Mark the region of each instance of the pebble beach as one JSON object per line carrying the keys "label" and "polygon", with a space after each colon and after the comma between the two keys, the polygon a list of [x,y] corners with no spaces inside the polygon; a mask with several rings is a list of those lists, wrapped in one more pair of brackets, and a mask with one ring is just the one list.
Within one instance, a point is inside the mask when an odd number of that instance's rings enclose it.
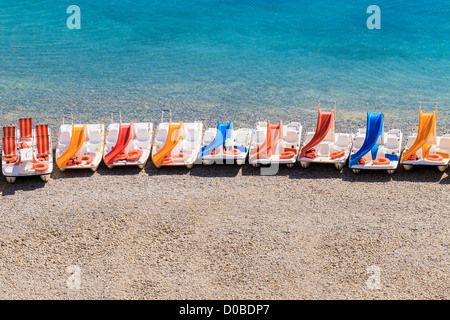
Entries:
{"label": "pebble beach", "polygon": [[[333,166],[315,165],[303,170],[299,164],[290,169],[284,167],[274,176],[260,176],[260,168],[231,165],[195,166],[191,169],[173,167],[157,169],[149,162],[144,169],[117,167],[109,171],[102,163],[97,172],[77,170],[61,172],[56,167],[49,182],[43,183],[38,177],[19,179],[13,186],[0,179],[0,298],[5,299],[449,299],[449,201],[450,179],[448,170],[443,173],[434,168],[400,169],[392,176],[382,172],[363,172],[356,176],[346,166],[340,173]],[[70,287],[67,282],[72,272],[66,268],[76,265],[81,272],[79,289]],[[380,288],[372,288],[366,283],[372,274],[367,268],[374,266],[380,271]]]}

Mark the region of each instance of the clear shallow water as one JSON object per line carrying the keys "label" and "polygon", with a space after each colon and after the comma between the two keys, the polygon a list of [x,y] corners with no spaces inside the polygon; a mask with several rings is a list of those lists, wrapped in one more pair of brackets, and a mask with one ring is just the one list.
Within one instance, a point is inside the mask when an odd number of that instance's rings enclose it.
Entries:
{"label": "clear shallow water", "polygon": [[321,99],[323,105],[330,107],[335,99],[338,104],[338,127],[365,125],[365,104],[369,103],[376,112],[384,102],[387,126],[418,126],[418,102],[423,101],[424,110],[432,110],[434,101],[439,103],[439,131],[450,130],[450,22],[450,3],[446,1],[376,1],[381,9],[381,30],[369,30],[366,26],[366,8],[373,2],[349,1],[343,4],[332,1],[219,0],[129,1],[76,1],[81,10],[81,30],[68,30],[66,26],[66,8],[75,1],[23,1],[17,2],[0,0],[0,124],[8,124],[19,116],[28,115],[55,125],[60,123],[62,111],[72,111],[78,121],[108,122],[110,111],[122,110],[123,119],[159,121],[161,108],[172,108],[175,118],[206,120],[233,118],[239,124],[252,125],[257,118],[294,119],[313,125],[316,117],[316,100]]}

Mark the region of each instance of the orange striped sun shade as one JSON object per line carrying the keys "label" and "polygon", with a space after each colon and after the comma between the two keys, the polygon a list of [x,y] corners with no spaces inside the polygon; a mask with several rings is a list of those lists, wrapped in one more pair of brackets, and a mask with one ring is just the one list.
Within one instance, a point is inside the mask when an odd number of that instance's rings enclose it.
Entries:
{"label": "orange striped sun shade", "polygon": [[37,145],[38,155],[47,155],[50,153],[49,146],[49,136],[47,135],[39,135],[41,136],[37,136],[36,142],[37,140]]}
{"label": "orange striped sun shade", "polygon": [[8,138],[10,137],[15,138],[15,127],[13,126],[9,126],[11,127],[3,127],[3,137]]}
{"label": "orange striped sun shade", "polygon": [[4,155],[7,156],[14,156],[16,155],[16,151],[15,138],[13,137],[4,137],[3,140],[3,147]]}
{"label": "orange striped sun shade", "polygon": [[36,125],[36,134],[37,136],[48,135],[48,125]]}
{"label": "orange striped sun shade", "polygon": [[32,136],[32,119],[30,118],[21,118],[20,120],[19,118],[20,130],[20,137],[23,138],[31,138]]}

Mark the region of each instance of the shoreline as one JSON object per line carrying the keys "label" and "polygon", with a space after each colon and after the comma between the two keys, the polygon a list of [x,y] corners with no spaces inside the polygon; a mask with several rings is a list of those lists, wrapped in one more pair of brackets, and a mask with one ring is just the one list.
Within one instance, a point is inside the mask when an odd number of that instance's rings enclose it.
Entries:
{"label": "shoreline", "polygon": [[[197,165],[190,169],[175,167],[157,169],[150,163],[143,169],[120,167],[108,170],[103,163],[95,173],[88,170],[55,170],[50,181],[45,184],[37,177],[19,180],[12,186],[1,178],[0,236],[0,297],[6,299],[288,299],[449,299],[447,287],[450,262],[448,252],[449,191],[450,179],[448,171],[439,173],[435,168],[399,169],[393,176],[382,172],[364,172],[355,176],[347,166],[341,173],[332,166],[314,165],[305,170],[298,165],[291,169],[282,167],[276,176],[259,176],[259,170],[248,165],[207,166]],[[66,267],[76,265],[82,269],[81,290],[68,289]],[[381,290],[369,290],[365,282],[370,275],[365,269],[372,265],[381,267]]]}
{"label": "shoreline", "polygon": [[[192,115],[185,117],[178,115],[176,110],[172,110],[174,114],[173,119],[179,119],[186,122],[201,121],[204,126],[204,131],[208,126],[216,127],[217,120],[226,121],[233,120],[234,126],[239,127],[254,129],[256,122],[265,119],[288,122],[286,121],[300,121],[303,128],[301,143],[303,144],[305,138],[306,132],[315,131],[317,123],[317,107],[308,109],[308,113],[301,114],[297,114],[279,110],[275,112],[267,112],[268,117],[264,118],[259,118],[253,114],[244,116],[242,115],[225,112],[218,117],[214,114],[202,118],[200,113],[198,118]],[[407,136],[413,132],[417,132],[419,119],[418,107],[415,115],[391,114],[385,110],[385,133],[391,129],[400,129],[404,136],[402,143],[405,147]],[[360,112],[350,111],[340,111],[338,107],[335,127],[336,133],[356,133],[358,128],[365,128],[367,123],[366,114],[366,109]],[[62,123],[62,117],[58,114],[59,119],[55,117],[51,118],[46,118],[44,122],[39,115],[23,113],[23,115],[12,116],[10,115],[0,117],[0,126],[14,125],[18,127],[19,118],[27,116],[32,117],[33,121],[33,125],[47,123],[52,130],[53,146],[57,146],[57,135],[59,127]],[[82,114],[81,120],[75,115],[75,123],[95,123],[104,124],[106,128],[111,122],[110,114],[102,117],[96,116],[90,120],[89,114]],[[132,119],[124,111],[122,115],[123,121],[146,122],[152,122],[156,128],[161,120],[160,114],[147,117],[141,116]],[[445,126],[446,122],[440,115],[438,107],[437,134],[440,135],[447,134],[450,127]],[[332,110],[328,107],[322,107],[322,110]],[[376,108],[373,108],[374,113],[380,111]],[[66,119],[66,123],[72,120]],[[267,116],[263,113],[262,117]]]}

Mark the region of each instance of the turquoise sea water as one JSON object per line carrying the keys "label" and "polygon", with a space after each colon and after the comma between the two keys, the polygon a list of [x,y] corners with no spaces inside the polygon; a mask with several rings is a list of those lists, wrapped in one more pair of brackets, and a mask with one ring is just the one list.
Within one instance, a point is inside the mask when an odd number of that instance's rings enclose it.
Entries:
{"label": "turquoise sea water", "polygon": [[[0,1],[0,124],[5,124],[20,116],[28,115],[53,124],[60,123],[62,111],[72,111],[79,121],[107,122],[111,111],[122,111],[124,119],[159,121],[161,108],[172,108],[175,118],[206,120],[234,118],[238,123],[252,125],[257,118],[315,120],[317,99],[329,108],[335,99],[338,105],[338,119],[345,120],[348,125],[364,124],[366,102],[377,112],[384,102],[387,122],[391,125],[418,124],[418,102],[422,101],[425,110],[432,110],[435,101],[439,102],[439,119],[440,131],[450,130],[450,22],[450,4],[448,0],[426,1],[322,1],[241,0],[95,1],[76,0],[64,1]],[[366,26],[367,6],[377,4],[381,10],[381,30],[369,30]],[[81,30],[69,30],[66,25],[68,5],[77,4],[81,10]]]}

